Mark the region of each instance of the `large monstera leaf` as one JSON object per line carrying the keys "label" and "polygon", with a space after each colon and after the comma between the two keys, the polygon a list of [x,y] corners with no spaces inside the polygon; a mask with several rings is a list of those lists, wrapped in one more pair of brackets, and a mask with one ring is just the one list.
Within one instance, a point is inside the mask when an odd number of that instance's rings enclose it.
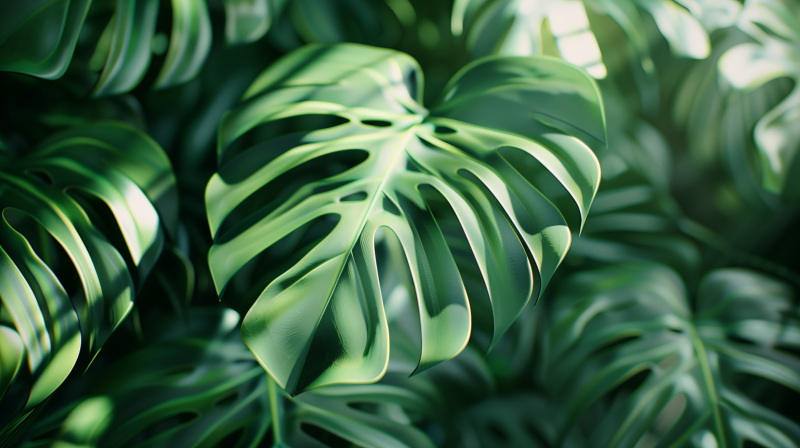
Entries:
{"label": "large monstera leaf", "polygon": [[769,81],[781,78],[791,78],[794,82],[794,87],[785,99],[762,116],[756,124],[754,137],[759,152],[763,187],[770,191],[797,196],[798,185],[791,180],[798,166],[796,154],[800,143],[800,86],[800,49],[800,5],[790,0],[748,0],[737,22],[737,27],[757,41],[739,44],[726,52],[719,61],[719,67],[722,74],[735,88],[749,90],[759,88]]}
{"label": "large monstera leaf", "polygon": [[91,378],[93,384],[87,395],[39,419],[29,430],[23,447],[54,446],[67,443],[87,447],[151,446],[156,447],[241,447],[264,446],[293,447],[326,447],[328,441],[346,441],[365,447],[434,447],[428,437],[412,425],[407,413],[428,415],[436,406],[435,394],[425,394],[413,388],[390,384],[330,387],[293,399],[278,389],[241,340],[238,333],[239,316],[235,311],[223,308],[194,308],[182,320],[173,316],[145,332],[149,337],[147,344],[131,352]]}
{"label": "large monstera leaf", "polygon": [[[800,359],[790,353],[800,348],[800,321],[789,286],[757,273],[738,269],[721,269],[708,274],[700,285],[692,312],[682,280],[671,270],[659,265],[614,266],[578,274],[565,283],[568,287],[553,303],[543,379],[552,387],[553,395],[567,405],[566,423],[580,417],[592,446],[632,447],[641,441],[649,446],[696,446],[741,447],[747,440],[764,447],[797,447],[800,440],[800,425],[759,403],[765,399],[791,399],[791,395],[779,392],[781,387],[800,393]],[[597,401],[609,393],[605,406]],[[755,390],[769,384],[761,396]]]}
{"label": "large monstera leaf", "polygon": [[[248,308],[241,335],[270,374],[291,394],[330,383],[372,382],[381,377],[387,366],[389,338],[375,260],[376,231],[386,227],[399,241],[412,275],[421,336],[418,372],[458,354],[470,339],[470,306],[459,271],[435,217],[440,213],[454,214],[477,264],[491,303],[492,346],[532,298],[538,296],[565,255],[571,240],[569,224],[578,229],[587,213],[599,181],[599,166],[593,153],[582,141],[558,128],[604,140],[604,118],[596,85],[582,71],[555,59],[501,58],[484,60],[467,67],[451,81],[440,104],[430,111],[421,106],[422,76],[416,63],[403,53],[345,43],[337,46],[307,46],[276,63],[255,81],[239,105],[222,119],[219,134],[220,171],[208,183],[206,194],[209,223],[215,241],[208,258],[217,291]],[[309,120],[337,120],[333,127],[286,134],[278,132],[287,123],[313,125]],[[435,210],[429,203],[444,204]]]}
{"label": "large monstera leaf", "polygon": [[90,360],[130,310],[140,281],[146,277],[161,252],[164,240],[162,226],[175,230],[177,191],[169,160],[157,144],[136,129],[118,122],[100,122],[56,135],[24,158],[0,158],[0,300],[0,322],[3,365],[0,390],[4,415],[20,414],[3,429],[6,436],[36,406],[44,401],[64,380],[76,365],[81,354]]}

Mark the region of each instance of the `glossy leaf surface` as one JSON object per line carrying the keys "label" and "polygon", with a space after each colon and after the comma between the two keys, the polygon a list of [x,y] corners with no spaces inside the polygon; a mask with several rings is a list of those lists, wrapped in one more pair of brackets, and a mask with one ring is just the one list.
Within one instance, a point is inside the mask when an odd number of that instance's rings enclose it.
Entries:
{"label": "glossy leaf surface", "polygon": [[[97,96],[125,93],[137,86],[145,75],[150,64],[159,6],[159,0],[117,0],[113,16],[106,29],[98,42],[96,52],[100,54],[107,54],[103,68],[93,93]],[[172,0],[172,28],[166,57],[154,85],[155,88],[163,88],[186,82],[197,75],[210,49],[211,43],[211,25],[205,0]]]}
{"label": "glossy leaf surface", "polygon": [[71,59],[85,18],[92,0],[33,0],[31,1],[12,1],[0,3],[0,70],[19,72],[47,79],[56,79],[64,74]]}
{"label": "glossy leaf surface", "polygon": [[699,288],[695,312],[691,311],[682,281],[672,270],[658,265],[614,266],[572,276],[552,307],[552,325],[548,335],[549,352],[543,378],[552,384],[552,393],[569,404],[564,420],[571,422],[589,409],[603,396],[622,387],[637,374],[640,379],[623,392],[617,392],[599,418],[595,415],[588,417],[588,438],[594,446],[632,447],[645,438],[655,446],[701,446],[740,447],[747,440],[765,447],[796,447],[800,436],[800,426],[758,402],[745,392],[748,382],[772,383],[800,393],[800,359],[789,353],[800,346],[800,322],[788,286],[754,272],[737,269],[715,270],[706,277]]}
{"label": "glossy leaf surface", "polygon": [[[399,239],[413,279],[421,330],[421,353],[416,372],[459,354],[470,336],[470,307],[459,272],[428,201],[440,196],[456,216],[477,263],[491,302],[494,344],[516,318],[532,296],[537,297],[568,250],[571,237],[569,225],[578,230],[588,210],[599,182],[599,166],[593,153],[581,140],[544,123],[575,128],[604,141],[604,118],[595,84],[580,71],[557,60],[529,58],[492,58],[467,67],[448,85],[442,102],[430,112],[421,105],[422,76],[415,62],[403,53],[355,45],[308,46],[280,60],[258,78],[244,96],[244,102],[224,116],[219,135],[220,171],[209,182],[206,193],[209,222],[215,241],[208,258],[218,292],[244,284],[252,306],[243,321],[242,337],[271,375],[291,394],[330,383],[374,381],[381,377],[387,365],[389,340],[374,253],[376,231],[385,226]],[[274,135],[280,119],[303,116],[344,122],[331,127]],[[272,273],[245,279],[260,259],[269,260],[282,253],[292,259]]]}
{"label": "glossy leaf surface", "polygon": [[175,226],[177,193],[170,163],[158,145],[135,128],[116,122],[100,122],[56,135],[25,157],[1,160],[0,171],[0,258],[2,314],[7,313],[10,321],[2,327],[2,388],[13,385],[15,355],[24,344],[25,368],[33,380],[29,391],[21,384],[10,401],[4,399],[3,406],[13,413],[17,406],[23,413],[45,400],[65,379],[82,353],[91,359],[130,310],[138,285],[134,279],[145,279],[160,253],[164,240],[162,226],[171,229]]}

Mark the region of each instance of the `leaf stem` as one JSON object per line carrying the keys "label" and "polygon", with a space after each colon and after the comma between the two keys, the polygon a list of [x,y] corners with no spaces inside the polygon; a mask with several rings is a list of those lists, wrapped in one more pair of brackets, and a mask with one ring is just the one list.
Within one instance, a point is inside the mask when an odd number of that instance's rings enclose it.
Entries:
{"label": "leaf stem", "polygon": [[276,382],[267,373],[267,385],[269,397],[274,440],[275,446],[282,446],[282,432],[280,414],[281,412]]}
{"label": "leaf stem", "polygon": [[692,343],[696,352],[703,377],[706,384],[707,393],[714,420],[720,447],[727,447],[721,415],[718,402],[718,397],[713,377],[704,345],[694,325],[689,326]]}

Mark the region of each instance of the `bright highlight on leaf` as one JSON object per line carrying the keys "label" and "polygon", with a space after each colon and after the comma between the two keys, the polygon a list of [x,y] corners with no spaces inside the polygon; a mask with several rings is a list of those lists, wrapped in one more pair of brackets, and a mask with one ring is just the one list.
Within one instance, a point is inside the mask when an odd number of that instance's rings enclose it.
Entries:
{"label": "bright highlight on leaf", "polygon": [[[600,172],[596,157],[581,140],[567,133],[577,129],[604,142],[606,132],[597,86],[580,71],[555,59],[501,58],[478,61],[456,75],[445,90],[445,100],[429,111],[421,105],[423,78],[414,60],[399,52],[355,45],[307,46],[277,62],[254,82],[239,105],[224,116],[219,133],[220,170],[209,182],[206,193],[209,223],[215,241],[208,258],[218,292],[250,308],[242,324],[242,337],[269,373],[292,395],[325,384],[374,382],[384,374],[388,360],[389,335],[376,263],[376,232],[383,227],[397,236],[412,274],[422,342],[416,373],[457,355],[470,339],[470,303],[437,214],[453,213],[483,280],[491,305],[491,345],[495,344],[530,300],[542,291],[570,246],[570,227],[578,231],[596,192]],[[548,126],[534,117],[547,117]]]}

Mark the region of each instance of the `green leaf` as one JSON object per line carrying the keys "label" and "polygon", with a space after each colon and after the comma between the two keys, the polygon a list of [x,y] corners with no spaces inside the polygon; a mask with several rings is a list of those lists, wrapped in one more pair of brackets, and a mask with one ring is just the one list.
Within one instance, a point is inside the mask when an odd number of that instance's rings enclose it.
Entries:
{"label": "green leaf", "polygon": [[55,79],[62,76],[70,63],[83,23],[92,0],[33,0],[4,2],[0,7],[0,70],[19,72],[47,79]]}
{"label": "green leaf", "polygon": [[163,88],[184,83],[194,78],[201,69],[210,49],[212,37],[211,24],[205,0],[172,0],[173,12],[173,23],[169,47],[164,64],[155,82],[154,88]]}
{"label": "green leaf", "polygon": [[[100,39],[96,52],[100,54],[107,53],[104,66],[92,95],[100,96],[124,93],[136,87],[144,77],[150,64],[159,4],[159,0],[117,0],[115,11],[104,34],[110,33],[109,37]],[[211,27],[205,0],[172,0],[172,28],[169,46],[165,60],[154,85],[155,88],[164,88],[189,81],[197,75],[210,49],[211,43]]]}
{"label": "green leaf", "polygon": [[683,216],[677,203],[669,194],[672,175],[672,151],[664,137],[649,123],[631,114],[619,94],[609,86],[605,86],[604,95],[609,131],[609,149],[599,154],[603,178],[581,235],[576,235],[568,259],[571,265],[580,264],[584,258],[609,263],[655,261],[670,265],[689,279],[700,268],[700,253],[693,243],[680,233],[677,225]]}
{"label": "green leaf", "polygon": [[774,79],[788,77],[794,81],[794,88],[785,99],[759,119],[755,128],[755,139],[759,152],[763,186],[769,191],[797,196],[798,186],[791,179],[793,171],[797,169],[797,149],[800,144],[800,128],[798,120],[800,113],[800,68],[798,47],[800,43],[800,9],[796,2],[779,0],[747,1],[737,21],[737,27],[757,41],[740,44],[728,50],[719,60],[719,71],[736,89],[755,89]]}
{"label": "green leaf", "polygon": [[[587,213],[599,181],[599,166],[593,153],[581,140],[544,123],[552,123],[605,140],[604,118],[597,87],[584,73],[556,59],[500,58],[477,62],[456,75],[445,91],[444,101],[429,113],[420,103],[423,79],[416,62],[402,53],[350,44],[334,46],[308,46],[285,57],[262,74],[245,94],[243,103],[225,115],[219,129],[219,157],[223,165],[206,187],[209,224],[215,241],[208,258],[218,292],[251,307],[244,319],[241,335],[265,368],[292,395],[324,384],[377,381],[387,367],[389,339],[374,254],[376,230],[385,226],[398,238],[412,274],[421,328],[421,351],[416,373],[457,355],[467,343],[470,333],[470,308],[458,269],[428,202],[441,198],[458,220],[487,289],[492,309],[492,345],[505,332],[533,295],[537,297],[565,255],[572,237],[567,222],[577,230]],[[290,117],[347,121],[337,126],[279,136],[273,133]],[[274,264],[251,279],[248,274],[261,262]],[[506,159],[512,155],[529,165],[515,167]],[[535,187],[547,185],[550,190],[544,193]]]}
{"label": "green leaf", "polygon": [[[606,68],[602,61],[601,51],[590,25],[583,2],[571,0],[528,1],[524,0],[455,0],[450,28],[455,36],[465,34],[468,47],[476,57],[494,54],[521,55],[543,55],[548,35],[543,27],[546,19],[558,52],[563,59],[584,68],[595,78],[606,77]],[[642,0],[597,0],[596,4],[621,27],[628,39],[633,54],[647,76],[655,76],[647,30],[640,11],[645,10],[653,17],[660,32],[667,40],[673,53],[678,57],[703,58],[709,54],[710,46],[705,24],[709,32],[716,28],[731,25],[739,6],[734,0],[704,1]]]}
{"label": "green leaf", "polygon": [[226,42],[231,45],[247,43],[255,41],[264,36],[270,28],[273,18],[277,12],[275,0],[225,0],[224,4],[225,6],[226,22],[225,28]]}
{"label": "green leaf", "polygon": [[239,317],[235,311],[222,308],[193,308],[184,320],[171,316],[144,333],[150,335],[148,343],[96,374],[89,395],[41,419],[29,430],[27,447],[67,443],[83,446],[121,447],[134,443],[144,446],[161,447],[263,446],[270,431],[276,445],[290,447],[325,446],[307,431],[309,424],[324,434],[333,435],[364,447],[434,447],[426,435],[409,424],[407,412],[428,414],[431,403],[428,397],[410,388],[388,384],[331,387],[309,393],[295,400],[276,390],[275,386],[241,340],[237,332]]}
{"label": "green leaf", "polygon": [[[566,288],[553,303],[551,328],[548,334],[548,353],[542,376],[555,397],[567,404],[566,423],[573,422],[580,416],[594,446],[632,447],[644,439],[654,441],[654,446],[682,446],[691,442],[694,446],[740,447],[747,440],[765,447],[796,447],[800,436],[800,425],[762,405],[747,390],[741,375],[778,385],[800,393],[800,359],[786,352],[800,348],[800,319],[793,307],[790,287],[752,271],[736,269],[717,270],[706,276],[699,289],[694,313],[690,310],[682,280],[668,268],[656,264],[612,267],[578,274],[565,282]],[[613,390],[619,391],[609,397],[606,407],[599,407],[599,400]],[[626,387],[625,383],[637,374],[640,379]]]}
{"label": "green leaf", "polygon": [[[64,380],[72,370],[81,354],[91,359],[132,307],[137,279],[144,280],[159,256],[163,243],[162,225],[174,229],[177,193],[170,162],[158,145],[135,128],[116,122],[99,122],[58,134],[24,157],[0,160],[0,273],[0,300],[25,348],[27,370],[33,381],[19,406],[22,414],[44,401]],[[10,374],[14,356],[5,347],[15,347],[14,334],[3,326],[3,382]]]}

